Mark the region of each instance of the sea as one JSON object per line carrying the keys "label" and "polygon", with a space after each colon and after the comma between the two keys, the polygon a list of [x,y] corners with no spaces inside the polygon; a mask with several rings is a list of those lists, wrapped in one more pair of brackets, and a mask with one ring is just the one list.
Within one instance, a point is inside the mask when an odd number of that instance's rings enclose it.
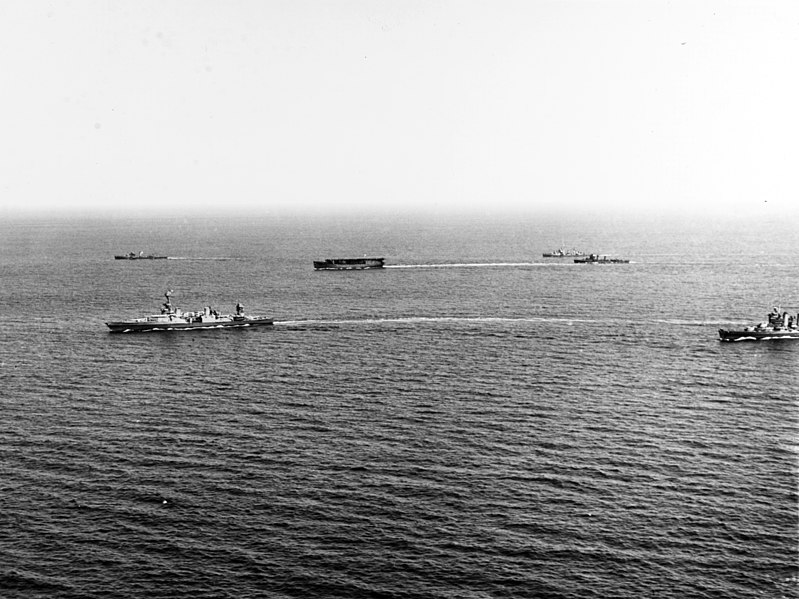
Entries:
{"label": "sea", "polygon": [[[795,219],[681,216],[430,214],[64,216],[4,217],[0,224],[0,596],[6,599],[265,598],[794,598],[799,597],[799,341],[720,343],[717,330],[762,322],[773,306],[799,313],[799,235]],[[241,302],[248,314],[274,317],[273,327],[111,335],[104,322],[157,313],[168,289],[173,305],[189,311],[211,306],[224,314]],[[368,271],[313,271],[313,259],[384,256],[387,268]],[[563,246],[632,260],[629,264],[585,265],[541,255]],[[167,260],[122,261],[113,256],[130,252],[167,255]]]}

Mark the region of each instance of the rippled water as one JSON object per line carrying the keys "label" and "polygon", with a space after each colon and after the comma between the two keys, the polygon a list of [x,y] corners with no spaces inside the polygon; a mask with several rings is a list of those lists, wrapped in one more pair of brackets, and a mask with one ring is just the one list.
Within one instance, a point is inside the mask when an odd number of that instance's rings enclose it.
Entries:
{"label": "rippled water", "polygon": [[[787,224],[538,220],[348,222],[344,220],[15,220],[0,224],[0,306],[5,314],[0,342],[0,467],[0,587],[3,597],[797,597],[797,462],[799,342],[718,343],[718,327],[760,321],[775,302],[798,312],[796,235]],[[271,315],[277,324],[265,329],[110,335],[103,322],[156,311],[166,288],[174,288],[173,303],[187,310],[209,305],[228,312],[241,300],[249,313]],[[633,259],[629,265],[581,265],[539,257],[565,240],[567,245]],[[384,255],[389,269],[364,272],[314,272],[313,258]],[[182,259],[138,262],[113,261],[113,254],[142,250]]]}

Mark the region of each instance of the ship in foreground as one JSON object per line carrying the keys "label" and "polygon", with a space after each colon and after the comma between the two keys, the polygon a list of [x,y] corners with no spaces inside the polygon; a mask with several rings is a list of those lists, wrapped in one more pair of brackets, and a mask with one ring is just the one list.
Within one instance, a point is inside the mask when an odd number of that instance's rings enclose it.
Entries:
{"label": "ship in foreground", "polygon": [[351,270],[378,269],[384,267],[384,258],[340,258],[336,259],[326,259],[322,261],[313,261],[314,270]]}
{"label": "ship in foreground", "polygon": [[151,255],[146,255],[142,252],[137,253],[132,252],[122,255],[116,255],[113,257],[117,260],[146,260],[163,259],[167,259],[167,256]]}
{"label": "ship in foreground", "polygon": [[574,259],[574,263],[589,264],[613,264],[628,263],[631,261],[627,259],[611,258],[605,256],[601,256],[598,254],[590,254],[589,256],[582,258],[578,258]]}
{"label": "ship in foreground", "polygon": [[170,298],[172,291],[165,292],[166,301],[162,305],[160,314],[151,315],[130,320],[107,322],[106,324],[112,333],[121,333],[207,329],[252,327],[273,325],[273,319],[259,316],[251,316],[244,314],[244,308],[241,303],[237,303],[235,314],[221,314],[209,306],[195,312],[185,312],[171,304]]}
{"label": "ship in foreground", "polygon": [[779,307],[774,307],[772,311],[768,316],[767,322],[762,322],[756,325],[746,327],[740,330],[719,329],[719,336],[721,341],[753,341],[766,340],[799,339],[799,314],[794,315],[781,311]]}

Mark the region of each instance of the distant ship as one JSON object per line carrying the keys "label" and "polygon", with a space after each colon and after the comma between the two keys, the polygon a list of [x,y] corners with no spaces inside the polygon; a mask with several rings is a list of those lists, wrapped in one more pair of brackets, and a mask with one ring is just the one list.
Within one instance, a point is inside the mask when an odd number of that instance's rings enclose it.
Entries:
{"label": "distant ship", "polygon": [[733,330],[719,329],[720,341],[747,341],[793,339],[799,339],[799,313],[795,316],[781,311],[779,307],[774,307],[772,311],[768,316],[768,321],[739,330]]}
{"label": "distant ship", "polygon": [[110,322],[106,323],[112,333],[125,333],[155,331],[193,330],[199,329],[236,328],[273,325],[273,319],[245,315],[242,304],[237,304],[235,314],[220,314],[210,307],[206,307],[201,310],[193,312],[184,312],[171,304],[170,299],[172,291],[170,290],[165,293],[166,300],[162,305],[161,313],[131,320]]}
{"label": "distant ship", "polygon": [[326,259],[322,261],[314,261],[313,264],[315,270],[349,270],[372,269],[384,268],[384,258],[340,258],[338,259]]}
{"label": "distant ship", "polygon": [[167,256],[148,255],[144,255],[144,252],[139,252],[138,254],[131,252],[123,255],[116,255],[113,257],[117,260],[144,260],[163,259],[167,259]]}
{"label": "distant ship", "polygon": [[543,253],[543,257],[554,258],[570,257],[585,256],[584,252],[574,249],[565,249],[562,247],[558,249],[551,252]]}
{"label": "distant ship", "polygon": [[597,254],[591,254],[584,258],[580,258],[574,259],[574,262],[583,264],[587,263],[594,264],[607,264],[628,263],[631,261],[626,259],[610,258],[606,256],[600,256]]}

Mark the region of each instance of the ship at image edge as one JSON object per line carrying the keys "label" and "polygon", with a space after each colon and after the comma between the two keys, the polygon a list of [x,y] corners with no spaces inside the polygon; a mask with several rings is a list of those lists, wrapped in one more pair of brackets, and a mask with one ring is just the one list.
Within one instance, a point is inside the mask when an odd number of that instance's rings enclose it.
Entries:
{"label": "ship at image edge", "polygon": [[379,269],[384,267],[384,258],[345,258],[327,259],[320,261],[313,261],[314,270],[352,270]]}
{"label": "ship at image edge", "polygon": [[799,312],[795,315],[781,310],[777,305],[768,315],[766,321],[737,330],[731,329],[719,329],[719,340],[728,342],[737,341],[749,341],[795,339],[799,339]]}

